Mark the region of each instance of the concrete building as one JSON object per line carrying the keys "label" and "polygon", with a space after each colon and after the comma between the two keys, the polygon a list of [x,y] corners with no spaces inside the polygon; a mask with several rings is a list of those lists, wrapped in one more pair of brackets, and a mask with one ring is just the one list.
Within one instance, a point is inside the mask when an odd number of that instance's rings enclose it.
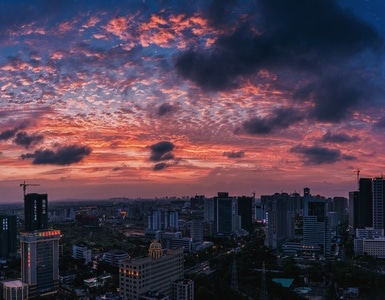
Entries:
{"label": "concrete building", "polygon": [[191,221],[190,232],[190,237],[194,242],[196,241],[200,242],[203,241],[203,224],[202,220],[195,219]]}
{"label": "concrete building", "polygon": [[87,248],[86,246],[78,245],[73,245],[72,250],[72,257],[76,259],[82,259],[84,260],[84,264],[87,264],[91,262],[92,260],[92,250]]}
{"label": "concrete building", "polygon": [[249,232],[247,233],[252,233],[253,228],[252,217],[252,209],[254,201],[254,197],[249,197],[243,196],[237,198],[237,214],[242,217],[241,218],[241,228],[247,231]]}
{"label": "concrete building", "polygon": [[0,299],[7,300],[24,300],[29,299],[28,296],[28,285],[24,283],[20,280],[10,280],[8,281],[4,281],[0,282],[1,289],[0,298]]}
{"label": "concrete building", "polygon": [[103,256],[103,260],[113,266],[119,266],[120,262],[121,261],[126,259],[129,257],[127,253],[121,250],[116,249],[112,249],[104,254]]}
{"label": "concrete building", "polygon": [[218,192],[218,196],[214,198],[214,231],[216,236],[222,237],[226,237],[230,236],[233,232],[233,198],[229,197],[228,193],[224,192]]}
{"label": "concrete building", "polygon": [[188,279],[181,279],[176,281],[175,281],[172,286],[173,291],[173,295],[172,299],[177,300],[194,300],[194,283],[192,280]]}
{"label": "concrete building", "polygon": [[327,213],[328,210],[326,201],[322,198],[309,197],[305,197],[304,202],[303,232],[303,244],[310,247],[319,246],[321,247],[321,254],[328,257],[331,253],[331,234],[329,221]]}
{"label": "concrete building", "polygon": [[384,211],[385,207],[385,180],[381,177],[377,177],[372,180],[373,196],[373,228],[376,229],[380,229],[380,230],[385,228],[385,215]]}
{"label": "concrete building", "polygon": [[184,274],[183,259],[183,249],[169,249],[165,252],[162,248],[162,246],[159,242],[155,241],[149,246],[149,255],[145,257],[135,258],[124,260],[120,262],[119,274],[120,280],[120,295],[125,299],[131,299],[136,300],[141,298],[139,297],[147,292],[153,291],[170,296],[172,293],[172,283],[179,279],[182,279]]}

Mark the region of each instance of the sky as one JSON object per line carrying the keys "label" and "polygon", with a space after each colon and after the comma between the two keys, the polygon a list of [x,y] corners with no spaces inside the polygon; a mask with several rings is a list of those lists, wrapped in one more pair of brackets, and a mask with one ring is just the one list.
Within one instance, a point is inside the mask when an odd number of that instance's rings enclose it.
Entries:
{"label": "sky", "polygon": [[302,193],[304,187],[309,187],[312,194],[348,197],[348,192],[357,189],[357,169],[362,177],[380,177],[385,170],[385,127],[384,70],[385,2],[381,0],[166,0],[34,0],[1,0],[0,8],[0,202],[21,201],[23,193],[20,183],[34,184],[27,187],[27,192],[47,193],[50,200],[73,199],[100,199],[116,197],[140,198],[205,195],[211,197],[221,190],[233,195],[263,195],[277,192]]}

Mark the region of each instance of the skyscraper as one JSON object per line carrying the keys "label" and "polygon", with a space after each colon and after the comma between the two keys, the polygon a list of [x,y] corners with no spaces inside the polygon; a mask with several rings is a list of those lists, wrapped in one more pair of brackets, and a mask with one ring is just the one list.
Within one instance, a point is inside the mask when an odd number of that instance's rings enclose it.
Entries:
{"label": "skyscraper", "polygon": [[60,230],[48,230],[48,205],[47,194],[25,194],[24,199],[25,225],[25,231],[20,233],[21,263],[21,269],[22,281],[28,285],[28,295],[29,299],[39,298],[43,296],[54,294],[57,292],[59,284],[59,250]]}
{"label": "skyscraper", "polygon": [[228,196],[228,193],[224,192],[219,192],[218,197],[214,197],[214,226],[216,235],[221,236],[228,236],[232,234],[233,228],[232,224],[233,214],[233,198]]}
{"label": "skyscraper", "polygon": [[253,198],[251,197],[247,197],[243,196],[237,198],[238,215],[242,216],[241,217],[241,228],[248,231],[250,233],[251,233],[253,229],[252,218],[252,212]]}
{"label": "skyscraper", "polygon": [[57,292],[59,285],[59,248],[60,230],[40,230],[42,231],[24,232],[20,235],[22,274],[22,281],[28,284],[29,290],[29,298],[38,298],[42,296],[53,294]]}
{"label": "skyscraper", "polygon": [[32,193],[30,194],[26,194],[24,198],[24,210],[25,222],[24,231],[29,232],[36,230],[43,230],[48,229],[48,207],[47,194],[42,194]]}
{"label": "skyscraper", "polygon": [[383,230],[385,227],[385,215],[384,211],[385,205],[385,180],[381,177],[376,177],[378,178],[374,178],[372,182],[373,186],[373,228],[376,230]]}
{"label": "skyscraper", "polygon": [[17,252],[17,235],[16,216],[12,215],[13,216],[1,215],[0,216],[0,258],[6,258],[10,255],[18,253]]}
{"label": "skyscraper", "polygon": [[372,178],[360,178],[359,183],[359,194],[357,211],[358,213],[357,228],[373,227],[373,205],[372,182]]}
{"label": "skyscraper", "polygon": [[304,206],[303,229],[303,245],[306,247],[311,247],[320,246],[322,254],[326,256],[331,255],[331,235],[329,222],[327,214],[327,204],[325,199],[312,197],[305,197]]}

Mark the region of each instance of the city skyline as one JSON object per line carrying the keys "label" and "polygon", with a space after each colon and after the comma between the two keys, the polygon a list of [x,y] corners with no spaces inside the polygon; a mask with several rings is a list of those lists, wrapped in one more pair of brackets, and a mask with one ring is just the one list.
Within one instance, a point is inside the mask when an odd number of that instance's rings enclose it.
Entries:
{"label": "city skyline", "polygon": [[19,1],[2,1],[0,5],[0,161],[2,168],[0,179],[1,202],[23,201],[23,194],[20,186],[23,182],[41,185],[27,187],[27,193],[48,193],[50,200],[75,199],[180,197],[201,194],[211,197],[221,190],[238,196],[273,194],[278,191],[302,193],[304,187],[309,187],[313,194],[348,197],[349,192],[357,189],[356,173],[359,168],[361,177],[380,177],[385,169],[385,149],[382,137],[385,126],[384,69],[385,3],[381,1],[305,0],[298,4],[288,0],[168,1],[143,0],[111,1]]}

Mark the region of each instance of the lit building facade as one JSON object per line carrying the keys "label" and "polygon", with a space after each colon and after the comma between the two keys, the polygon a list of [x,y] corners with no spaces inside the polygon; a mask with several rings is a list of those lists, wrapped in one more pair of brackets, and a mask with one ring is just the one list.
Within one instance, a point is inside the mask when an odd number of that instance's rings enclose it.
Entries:
{"label": "lit building facade", "polygon": [[160,243],[156,241],[150,244],[149,252],[149,256],[124,260],[120,262],[119,274],[120,280],[120,295],[125,299],[131,299],[135,300],[140,299],[140,295],[144,294],[149,291],[153,291],[170,296],[172,293],[172,286],[173,282],[179,279],[182,279],[184,274],[183,257],[183,249],[170,249],[164,251]]}
{"label": "lit building facade", "polygon": [[24,214],[25,220],[24,231],[28,232],[38,230],[44,230],[48,229],[48,205],[47,194],[41,194],[33,193],[31,194],[26,194],[24,197]]}
{"label": "lit building facade", "polygon": [[25,300],[29,298],[28,295],[28,285],[19,280],[9,280],[1,282],[0,281],[1,289],[2,293],[0,295],[0,299],[7,300]]}
{"label": "lit building facade", "polygon": [[59,250],[60,230],[46,230],[44,231],[24,232],[20,234],[21,261],[22,269],[21,268],[22,281],[29,285],[29,298],[36,298],[42,296],[56,293],[59,285]]}
{"label": "lit building facade", "polygon": [[0,258],[6,258],[11,255],[15,255],[17,252],[17,225],[16,216],[0,215]]}

